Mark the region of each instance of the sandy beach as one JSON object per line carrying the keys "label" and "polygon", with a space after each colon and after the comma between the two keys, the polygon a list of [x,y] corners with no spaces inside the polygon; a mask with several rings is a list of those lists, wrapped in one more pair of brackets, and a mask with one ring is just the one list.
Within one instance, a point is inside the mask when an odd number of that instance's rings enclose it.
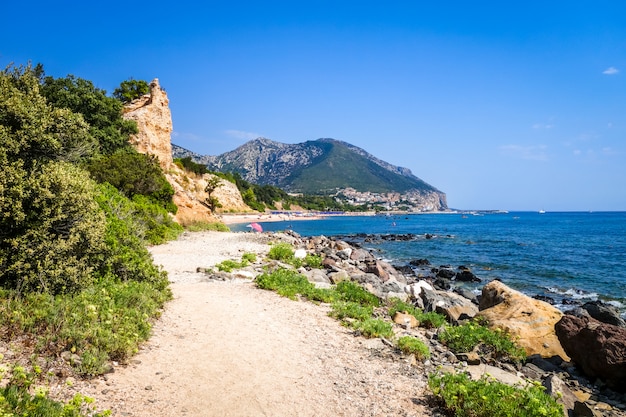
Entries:
{"label": "sandy beach", "polygon": [[268,234],[200,232],[185,233],[176,241],[150,248],[156,263],[168,271],[175,300],[168,303],[160,320],[155,324],[151,338],[129,364],[117,366],[115,372],[76,386],[81,392],[95,398],[98,409],[111,409],[114,416],[157,417],[186,416],[428,416],[432,413],[424,404],[425,376],[406,360],[399,360],[381,340],[357,337],[327,315],[328,307],[304,301],[293,301],[268,291],[257,289],[251,280],[215,281],[196,271],[197,267],[208,268],[226,259],[239,259],[244,252],[253,252],[263,256],[269,251]]}

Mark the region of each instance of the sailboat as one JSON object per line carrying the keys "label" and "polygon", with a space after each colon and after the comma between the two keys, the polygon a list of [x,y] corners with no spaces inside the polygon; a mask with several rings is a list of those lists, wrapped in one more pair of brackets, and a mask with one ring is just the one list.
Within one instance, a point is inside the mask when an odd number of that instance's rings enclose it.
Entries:
{"label": "sailboat", "polygon": [[540,211],[539,209],[539,214],[544,214],[547,212],[545,210],[541,209]]}

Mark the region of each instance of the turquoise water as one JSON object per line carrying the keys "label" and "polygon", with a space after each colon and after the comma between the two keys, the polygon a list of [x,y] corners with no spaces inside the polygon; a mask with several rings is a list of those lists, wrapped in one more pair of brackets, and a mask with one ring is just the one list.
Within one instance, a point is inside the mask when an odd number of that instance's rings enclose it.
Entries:
{"label": "turquoise water", "polygon": [[[563,299],[585,301],[599,299],[612,303],[624,311],[626,307],[626,212],[550,212],[543,214],[532,212],[512,212],[500,214],[469,215],[453,214],[433,214],[378,216],[333,216],[319,220],[267,223],[259,222],[266,231],[293,230],[304,236],[320,235],[344,237],[348,240],[362,241],[358,234],[415,234],[411,241],[386,241],[378,239],[363,243],[364,247],[376,250],[379,256],[396,264],[404,264],[413,259],[427,258],[433,265],[469,266],[484,282],[498,278],[508,285],[530,295],[544,295],[552,297],[561,308]],[[230,227],[235,231],[250,230],[243,224]],[[429,239],[425,238],[426,233],[433,236]],[[479,290],[481,284],[472,289]]]}

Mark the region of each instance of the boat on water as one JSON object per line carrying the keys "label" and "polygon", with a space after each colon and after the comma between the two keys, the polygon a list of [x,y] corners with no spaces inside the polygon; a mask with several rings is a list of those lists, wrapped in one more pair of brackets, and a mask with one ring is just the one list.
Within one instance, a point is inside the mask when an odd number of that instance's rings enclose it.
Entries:
{"label": "boat on water", "polygon": [[546,212],[546,211],[542,209],[543,210],[539,210],[539,214],[545,214]]}

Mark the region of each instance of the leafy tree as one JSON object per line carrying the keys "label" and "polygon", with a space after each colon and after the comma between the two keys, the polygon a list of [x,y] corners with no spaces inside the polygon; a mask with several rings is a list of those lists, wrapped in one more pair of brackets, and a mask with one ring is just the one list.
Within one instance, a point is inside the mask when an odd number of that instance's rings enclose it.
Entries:
{"label": "leafy tree", "polygon": [[100,152],[104,154],[111,154],[119,149],[130,148],[128,140],[130,135],[138,132],[136,122],[123,119],[122,114],[123,105],[118,99],[106,96],[106,91],[95,87],[91,81],[78,78],[72,75],[62,78],[54,78],[50,76],[44,77],[41,87],[41,94],[47,99],[48,103],[57,108],[68,109],[75,113],[81,114],[90,127],[89,132],[96,139]]}
{"label": "leafy tree", "polygon": [[205,201],[205,205],[209,208],[211,212],[215,212],[216,208],[222,207],[217,198],[212,195],[215,190],[223,185],[220,178],[216,176],[213,176],[207,180],[207,184],[205,188],[205,192],[209,195]]}
{"label": "leafy tree", "polygon": [[98,157],[92,160],[87,166],[94,179],[100,183],[108,182],[129,198],[133,198],[136,195],[142,195],[159,204],[174,214],[178,208],[171,202],[175,191],[165,177],[156,157],[152,155],[141,154],[133,150],[121,150],[111,155]]}
{"label": "leafy tree", "polygon": [[205,165],[194,162],[191,157],[185,157],[183,158],[175,158],[174,161],[179,166],[187,171],[192,172],[196,174],[202,175],[210,172]]}
{"label": "leafy tree", "polygon": [[122,82],[119,87],[115,89],[113,93],[113,97],[119,100],[123,103],[127,103],[132,101],[150,92],[150,88],[148,83],[143,80],[135,80],[131,78],[130,79]]}

